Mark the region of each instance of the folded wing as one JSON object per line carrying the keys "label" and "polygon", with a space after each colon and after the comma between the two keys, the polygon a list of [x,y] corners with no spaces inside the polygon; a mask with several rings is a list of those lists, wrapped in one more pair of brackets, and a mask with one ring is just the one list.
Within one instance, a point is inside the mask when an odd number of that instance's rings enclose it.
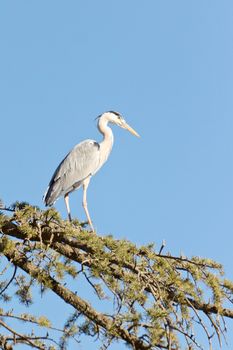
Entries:
{"label": "folded wing", "polygon": [[57,168],[54,173],[52,177],[47,190],[43,198],[46,205],[52,205],[59,197],[71,192],[82,185],[82,183],[88,176],[92,176],[98,169],[100,162],[100,145],[96,141],[90,140],[85,140],[79,144],[74,147],[62,161]]}

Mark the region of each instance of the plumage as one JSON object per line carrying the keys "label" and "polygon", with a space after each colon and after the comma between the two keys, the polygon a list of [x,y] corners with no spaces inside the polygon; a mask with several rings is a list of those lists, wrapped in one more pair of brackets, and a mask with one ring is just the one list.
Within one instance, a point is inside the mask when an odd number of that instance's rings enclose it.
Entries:
{"label": "plumage", "polygon": [[45,195],[44,201],[46,205],[53,205],[56,200],[61,196],[63,196],[67,193],[70,193],[81,186],[83,181],[89,176],[94,175],[100,163],[100,145],[96,142],[92,140],[86,140],[76,145],[61,162],[55,171],[49,184],[47,193]]}
{"label": "plumage", "polygon": [[98,119],[98,128],[103,136],[103,140],[99,143],[93,140],[88,139],[76,145],[61,162],[55,171],[50,181],[46,192],[43,199],[46,206],[51,206],[60,196],[64,196],[69,218],[71,220],[68,194],[82,186],[84,191],[83,196],[83,206],[87,216],[90,225],[93,231],[94,230],[90,216],[87,208],[86,193],[90,179],[100,168],[107,160],[111,151],[113,144],[113,134],[111,129],[108,125],[109,122],[116,124],[121,127],[129,130],[134,135],[139,136],[125,121],[119,113],[111,111],[102,114]]}

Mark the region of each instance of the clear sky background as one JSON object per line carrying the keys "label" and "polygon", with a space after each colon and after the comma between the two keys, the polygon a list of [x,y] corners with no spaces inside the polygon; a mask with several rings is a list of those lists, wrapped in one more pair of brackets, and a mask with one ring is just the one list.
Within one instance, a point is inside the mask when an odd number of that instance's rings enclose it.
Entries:
{"label": "clear sky background", "polygon": [[[233,48],[233,2],[225,0],[178,0],[172,1],[156,0],[138,1],[134,0],[64,1],[57,0],[43,1],[11,1],[1,0],[0,7],[0,111],[1,130],[0,145],[1,153],[0,196],[7,205],[17,200],[25,200],[43,208],[42,197],[53,172],[60,161],[75,144],[86,138],[101,140],[94,118],[106,110],[118,110],[142,137],[138,139],[122,129],[114,126],[115,143],[109,161],[92,180],[88,192],[89,210],[98,232],[104,235],[110,233],[119,238],[127,238],[138,244],[154,242],[158,247],[165,238],[168,250],[175,254],[197,255],[212,258],[224,264],[228,279],[233,279],[232,253],[233,247],[232,229],[233,225]],[[85,217],[81,204],[82,193],[78,191],[71,195],[71,208],[73,215],[84,221]],[[229,322],[228,346],[223,345],[223,350],[233,348],[233,323]],[[62,198],[55,205],[65,218],[65,208]]]}

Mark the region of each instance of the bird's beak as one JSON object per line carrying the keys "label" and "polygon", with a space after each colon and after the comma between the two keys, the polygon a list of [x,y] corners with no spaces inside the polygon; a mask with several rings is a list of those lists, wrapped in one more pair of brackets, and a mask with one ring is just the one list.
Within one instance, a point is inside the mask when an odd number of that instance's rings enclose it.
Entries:
{"label": "bird's beak", "polygon": [[140,135],[130,126],[125,122],[123,126],[123,127],[129,131],[129,132],[135,136],[140,137]]}

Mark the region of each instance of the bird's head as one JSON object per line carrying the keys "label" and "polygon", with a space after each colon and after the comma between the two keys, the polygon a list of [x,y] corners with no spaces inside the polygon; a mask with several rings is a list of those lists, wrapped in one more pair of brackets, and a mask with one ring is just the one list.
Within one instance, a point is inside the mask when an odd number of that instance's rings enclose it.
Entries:
{"label": "bird's head", "polygon": [[119,112],[111,111],[109,111],[104,113],[98,118],[105,119],[107,122],[115,124],[122,128],[127,130],[133,134],[134,135],[138,137],[140,137],[139,135],[132,127],[127,124],[125,120]]}

